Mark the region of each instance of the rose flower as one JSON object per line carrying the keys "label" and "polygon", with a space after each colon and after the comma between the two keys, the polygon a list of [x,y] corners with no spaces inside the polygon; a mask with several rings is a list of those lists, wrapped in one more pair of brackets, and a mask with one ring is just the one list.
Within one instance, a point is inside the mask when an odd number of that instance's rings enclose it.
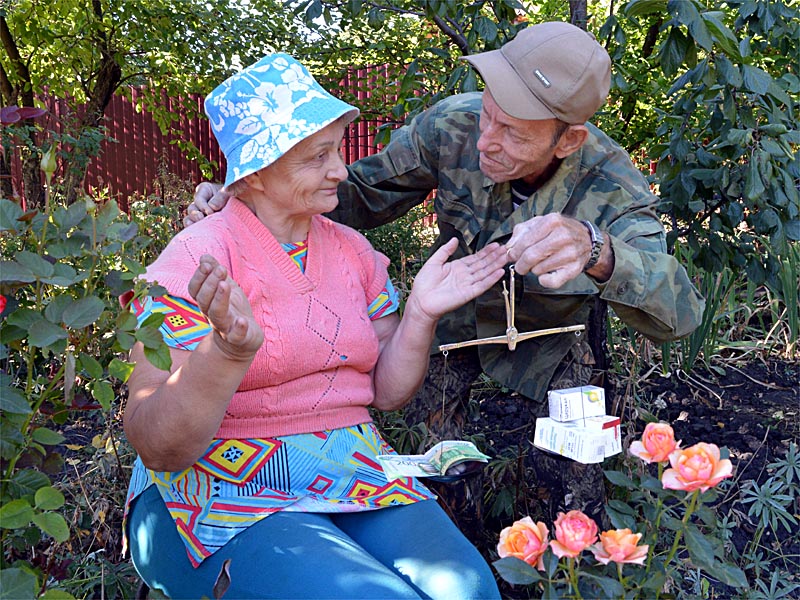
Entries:
{"label": "rose flower", "polygon": [[648,463],[656,462],[654,463],[666,462],[672,452],[679,448],[679,442],[675,441],[673,428],[669,424],[663,423],[648,423],[643,433],[641,441],[636,441],[632,442],[629,448],[629,453],[639,458]]}
{"label": "rose flower", "polygon": [[520,559],[540,570],[544,570],[542,558],[548,543],[548,529],[544,523],[540,522],[534,523],[530,517],[526,516],[501,531],[497,550],[500,557],[512,556]]}
{"label": "rose flower", "polygon": [[595,522],[579,510],[572,510],[565,514],[560,512],[554,524],[556,540],[550,542],[551,550],[560,558],[567,557],[574,558],[597,540],[597,526]]}
{"label": "rose flower", "polygon": [[670,455],[670,463],[672,468],[665,470],[662,476],[662,484],[666,489],[683,490],[689,492],[699,489],[703,492],[717,485],[721,480],[732,476],[732,462],[727,459],[720,459],[720,450],[716,445],[702,442],[683,450],[679,450]]}
{"label": "rose flower", "polygon": [[630,563],[640,565],[644,563],[649,549],[649,545],[638,546],[642,533],[633,534],[629,528],[606,531],[600,534],[600,542],[590,547],[596,560],[604,564],[614,562],[619,564]]}

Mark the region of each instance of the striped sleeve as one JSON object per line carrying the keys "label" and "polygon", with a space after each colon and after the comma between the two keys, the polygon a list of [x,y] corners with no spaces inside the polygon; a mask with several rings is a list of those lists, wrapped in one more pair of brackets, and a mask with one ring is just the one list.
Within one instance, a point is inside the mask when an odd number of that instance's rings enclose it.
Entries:
{"label": "striped sleeve", "polygon": [[371,301],[368,307],[368,314],[371,320],[375,320],[388,315],[398,310],[400,304],[399,295],[390,278],[387,278],[386,284],[376,298]]}
{"label": "striped sleeve", "polygon": [[149,317],[154,314],[164,314],[164,321],[160,328],[164,340],[169,347],[184,350],[194,350],[202,339],[211,332],[211,328],[206,318],[195,304],[182,298],[168,295],[157,297],[147,297],[133,301],[131,308],[135,315],[139,326]]}

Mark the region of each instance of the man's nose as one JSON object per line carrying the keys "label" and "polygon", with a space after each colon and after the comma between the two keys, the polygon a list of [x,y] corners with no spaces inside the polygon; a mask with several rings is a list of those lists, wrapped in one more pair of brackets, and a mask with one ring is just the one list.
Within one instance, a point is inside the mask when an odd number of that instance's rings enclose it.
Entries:
{"label": "man's nose", "polygon": [[497,141],[496,142],[495,128],[491,126],[487,126],[482,129],[476,146],[479,151],[484,152],[498,149],[499,145]]}

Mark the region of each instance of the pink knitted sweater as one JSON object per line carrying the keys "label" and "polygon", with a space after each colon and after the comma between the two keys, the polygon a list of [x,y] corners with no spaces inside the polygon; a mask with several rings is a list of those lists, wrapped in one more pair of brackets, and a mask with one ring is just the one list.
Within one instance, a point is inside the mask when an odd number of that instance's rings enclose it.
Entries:
{"label": "pink knitted sweater", "polygon": [[231,401],[216,437],[221,438],[259,438],[322,431],[371,421],[367,408],[374,396],[371,373],[378,356],[378,340],[367,313],[368,304],[380,293],[386,283],[388,258],[374,250],[361,233],[320,216],[313,217],[308,239],[308,258],[304,274],[256,216],[239,199],[231,198],[223,210],[180,232],[147,270],[146,280],[159,282],[173,295],[191,300],[187,285],[203,254],[211,254],[225,267],[247,295],[255,317],[265,331],[265,341]]}

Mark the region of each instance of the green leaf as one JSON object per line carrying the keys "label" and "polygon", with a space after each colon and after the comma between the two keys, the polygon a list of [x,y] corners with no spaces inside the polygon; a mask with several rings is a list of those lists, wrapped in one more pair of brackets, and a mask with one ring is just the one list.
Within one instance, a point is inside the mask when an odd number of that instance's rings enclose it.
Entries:
{"label": "green leaf", "polygon": [[31,573],[25,570],[17,568],[0,569],[0,600],[16,600],[30,598],[36,598],[39,587],[38,579]]}
{"label": "green leaf", "polygon": [[66,309],[74,300],[72,296],[68,293],[64,293],[54,297],[45,308],[44,315],[46,319],[53,323],[63,323],[63,314]]}
{"label": "green leaf", "polygon": [[616,486],[628,489],[637,489],[638,485],[627,476],[619,471],[609,470],[603,472],[607,479]]}
{"label": "green leaf", "polygon": [[787,237],[788,238],[794,241],[800,241],[800,219],[794,219],[787,221],[784,225],[784,230]]}
{"label": "green leaf", "polygon": [[608,598],[625,598],[625,590],[622,585],[618,580],[603,576],[597,575],[587,570],[588,571],[582,571],[581,576],[596,582],[603,590]]}
{"label": "green leaf", "polygon": [[743,77],[738,67],[732,63],[727,56],[720,54],[715,58],[715,65],[720,78],[721,83],[729,85],[737,89],[741,87],[743,82]]}
{"label": "green leaf", "polygon": [[34,276],[38,278],[45,278],[50,276],[54,273],[54,268],[52,264],[37,254],[27,251],[22,251],[17,253],[16,260],[22,267],[29,269]]}
{"label": "green leaf", "polygon": [[69,327],[80,329],[94,323],[100,316],[105,308],[105,304],[97,296],[87,296],[75,302],[64,311],[63,318],[65,324]]}
{"label": "green leaf", "polygon": [[506,581],[515,585],[527,585],[542,580],[541,576],[536,569],[519,558],[513,557],[504,557],[492,563],[500,576]]}
{"label": "green leaf", "polygon": [[745,88],[755,93],[763,95],[767,93],[772,82],[772,77],[762,69],[758,67],[750,65],[743,65],[743,83]]}
{"label": "green leaf", "polygon": [[758,160],[756,154],[761,151],[755,151],[749,162],[747,176],[745,183],[744,194],[746,198],[752,201],[758,200],[764,193],[766,189],[758,166]]}
{"label": "green leaf", "polygon": [[703,534],[698,528],[691,524],[687,524],[684,528],[684,537],[685,543],[694,564],[701,568],[705,569],[709,566],[714,564],[714,553],[712,544]]}
{"label": "green leaf", "polygon": [[49,588],[45,592],[45,593],[39,596],[38,600],[76,600],[74,596],[65,590]]}
{"label": "green leaf", "polygon": [[44,348],[54,343],[59,340],[65,339],[69,336],[64,329],[45,319],[42,319],[31,325],[28,331],[29,334],[28,339],[29,344],[34,347]]}
{"label": "green leaf", "polygon": [[92,379],[99,379],[103,377],[103,368],[99,361],[85,353],[81,352],[79,356],[79,362],[81,366]]}
{"label": "green leaf", "polygon": [[708,11],[700,14],[707,28],[711,33],[716,41],[726,54],[737,59],[741,58],[738,47],[738,41],[732,31],[723,23],[724,13],[717,11]]}
{"label": "green leaf", "polygon": [[145,356],[152,365],[161,370],[168,371],[171,367],[172,361],[168,346],[163,343],[156,349],[145,347],[144,351]]}
{"label": "green leaf", "polygon": [[0,231],[18,231],[21,224],[18,220],[23,213],[21,207],[16,203],[6,198],[0,198]]}
{"label": "green leaf", "polygon": [[35,494],[35,507],[40,510],[56,510],[62,507],[65,502],[65,497],[61,492],[52,487],[49,486],[38,489]]}
{"label": "green leaf", "polygon": [[34,515],[33,509],[29,503],[22,499],[17,499],[9,502],[0,507],[0,528],[7,529],[16,529],[26,527],[31,521]]}
{"label": "green leaf", "polygon": [[738,146],[746,146],[752,143],[754,130],[749,128],[747,129],[740,129],[732,128],[727,132],[726,137],[727,141]]}
{"label": "green leaf", "polygon": [[14,282],[27,283],[32,282],[36,279],[31,270],[15,261],[0,261],[0,282]]}
{"label": "green leaf", "polygon": [[115,397],[112,386],[107,381],[95,381],[92,387],[92,396],[100,403],[104,410],[111,410],[110,409]]}
{"label": "green leaf", "polygon": [[79,273],[69,265],[61,263],[56,263],[53,268],[53,275],[48,277],[43,278],[40,280],[44,283],[62,287],[67,287],[84,279],[89,275],[86,273]]}
{"label": "green leaf", "polygon": [[626,16],[633,17],[644,16],[652,14],[662,14],[666,12],[667,3],[666,0],[632,0],[623,7],[623,12]]}
{"label": "green leaf", "polygon": [[64,542],[70,538],[69,528],[63,516],[57,513],[51,512],[44,512],[33,516],[32,521],[43,531],[54,538],[58,542]]}
{"label": "green leaf", "polygon": [[147,326],[144,325],[136,331],[134,335],[137,341],[141,342],[145,348],[156,349],[164,344],[164,339],[162,334],[157,327]]}
{"label": "green leaf", "polygon": [[749,583],[745,574],[741,569],[736,566],[716,561],[713,565],[709,565],[704,569],[708,574],[729,586],[737,588],[749,588]]}
{"label": "green leaf", "polygon": [[11,387],[0,387],[0,410],[8,413],[24,415],[29,415],[32,411],[31,407],[21,390]]}
{"label": "green leaf", "polygon": [[482,39],[489,43],[493,43],[497,38],[497,26],[490,18],[480,16],[475,21],[475,28]]}
{"label": "green leaf", "polygon": [[43,445],[51,445],[49,446],[57,445],[63,442],[65,438],[62,434],[44,427],[39,427],[34,429],[31,436],[33,440]]}
{"label": "green leaf", "polygon": [[126,383],[135,366],[135,365],[129,362],[123,361],[115,357],[109,364],[108,367],[109,375],[121,381],[122,383]]}
{"label": "green leaf", "polygon": [[[713,41],[710,33],[705,21],[704,21],[699,14],[688,23],[688,28],[691,35],[698,44],[705,50],[710,51],[713,46]],[[691,2],[687,2],[686,4],[691,4]]]}

